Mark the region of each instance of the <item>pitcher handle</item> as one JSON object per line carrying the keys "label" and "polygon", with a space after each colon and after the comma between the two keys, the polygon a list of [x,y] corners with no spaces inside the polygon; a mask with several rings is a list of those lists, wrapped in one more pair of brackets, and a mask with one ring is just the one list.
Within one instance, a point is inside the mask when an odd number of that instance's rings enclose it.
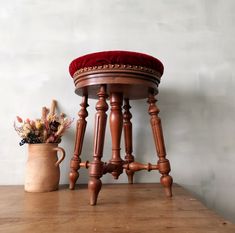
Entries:
{"label": "pitcher handle", "polygon": [[59,166],[60,163],[64,160],[65,156],[65,150],[64,149],[60,147],[57,147],[52,149],[62,153],[62,155],[60,159],[55,163],[55,166]]}

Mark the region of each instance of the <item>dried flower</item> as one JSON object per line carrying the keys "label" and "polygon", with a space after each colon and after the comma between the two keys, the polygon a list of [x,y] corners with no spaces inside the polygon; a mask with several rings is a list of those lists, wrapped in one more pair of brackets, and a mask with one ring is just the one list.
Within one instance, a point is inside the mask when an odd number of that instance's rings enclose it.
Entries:
{"label": "dried flower", "polygon": [[17,126],[15,122],[14,123],[14,127],[16,131],[18,134],[22,139],[19,144],[22,145],[26,143],[57,143],[61,142],[61,138],[62,136],[65,132],[71,125],[73,121],[67,118],[66,118],[64,113],[62,113],[58,115],[55,113],[56,107],[56,102],[57,101],[53,100],[51,105],[51,109],[49,110],[48,108],[44,107],[42,109],[42,114],[41,119],[31,120],[28,117],[24,122],[21,117],[17,116],[16,118],[17,118],[18,123],[21,123],[21,126]]}
{"label": "dried flower", "polygon": [[22,118],[21,118],[18,116],[16,116],[18,122],[21,123],[23,122]]}

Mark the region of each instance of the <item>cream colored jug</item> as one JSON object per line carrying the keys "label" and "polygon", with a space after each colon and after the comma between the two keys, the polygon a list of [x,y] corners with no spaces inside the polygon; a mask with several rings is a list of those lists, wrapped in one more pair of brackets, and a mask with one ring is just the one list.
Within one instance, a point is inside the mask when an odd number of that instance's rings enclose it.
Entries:
{"label": "cream colored jug", "polygon": [[[45,192],[57,190],[59,185],[60,175],[60,169],[59,165],[63,160],[65,156],[65,152],[63,148],[59,147],[58,148],[58,144],[50,143],[41,143],[37,144],[28,144],[28,158],[26,166],[25,181],[25,191],[30,192]],[[57,152],[61,152],[61,158],[58,160]]]}

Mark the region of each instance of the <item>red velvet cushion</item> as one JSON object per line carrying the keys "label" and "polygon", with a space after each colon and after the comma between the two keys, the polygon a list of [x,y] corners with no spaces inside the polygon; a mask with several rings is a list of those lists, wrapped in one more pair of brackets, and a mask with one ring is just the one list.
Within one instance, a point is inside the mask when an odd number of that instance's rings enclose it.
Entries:
{"label": "red velvet cushion", "polygon": [[78,70],[82,68],[102,65],[113,64],[134,65],[141,66],[155,70],[157,70],[161,75],[163,72],[164,68],[162,63],[157,59],[151,56],[144,54],[135,52],[123,51],[106,51],[102,52],[98,52],[85,55],[78,58],[72,61],[69,67],[69,71],[72,77],[77,70]]}

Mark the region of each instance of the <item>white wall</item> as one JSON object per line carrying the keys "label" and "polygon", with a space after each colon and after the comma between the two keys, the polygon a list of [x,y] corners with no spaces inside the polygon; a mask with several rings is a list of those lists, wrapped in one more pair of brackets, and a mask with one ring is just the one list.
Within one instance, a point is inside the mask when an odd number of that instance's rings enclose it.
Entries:
{"label": "white wall", "polygon": [[[231,220],[235,222],[235,119],[235,78],[234,74],[235,56],[235,33],[234,29],[235,15],[235,1],[231,0],[162,0],[158,1],[152,0],[99,0],[69,0],[65,1],[49,0],[0,0],[0,102],[1,106],[0,139],[0,184],[23,184],[24,169],[27,156],[27,146],[18,147],[19,139],[12,127],[16,115],[33,118],[39,117],[41,107],[50,104],[52,98],[58,99],[60,110],[76,118],[81,98],[74,94],[74,86],[68,72],[68,65],[72,59],[83,54],[97,51],[119,49],[143,52],[160,58],[166,67],[160,88],[159,103],[164,126],[166,144],[171,162],[174,181],[189,189],[209,206]],[[134,151],[139,161],[156,162],[145,100],[133,103]],[[69,132],[65,137],[61,145],[67,150],[67,157],[62,166],[61,183],[68,183],[69,162],[72,154],[75,123]],[[91,100],[89,109],[90,113],[83,155],[84,160],[92,157],[92,141],[94,104]],[[139,172],[136,176],[137,182],[159,182],[159,173]],[[108,160],[110,153],[110,138],[108,130],[104,160]],[[82,171],[79,183],[87,182],[87,171]],[[103,182],[113,182],[111,176],[107,175],[103,178]],[[126,178],[123,174],[118,182],[126,182]]]}

